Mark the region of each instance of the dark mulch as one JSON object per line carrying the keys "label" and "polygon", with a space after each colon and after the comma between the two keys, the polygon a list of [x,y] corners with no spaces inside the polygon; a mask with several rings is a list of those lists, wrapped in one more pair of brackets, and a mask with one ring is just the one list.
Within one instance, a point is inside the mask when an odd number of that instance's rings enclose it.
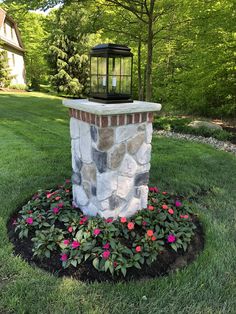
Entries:
{"label": "dark mulch", "polygon": [[121,275],[120,277],[116,276],[113,279],[109,272],[98,272],[88,260],[77,268],[72,266],[66,269],[63,269],[61,263],[59,254],[53,253],[50,259],[43,259],[33,258],[31,237],[21,240],[19,239],[14,231],[14,225],[11,223],[17,218],[17,214],[14,214],[10,219],[7,226],[9,238],[14,246],[14,251],[15,255],[19,255],[29,263],[30,265],[39,267],[59,277],[64,276],[68,276],[81,281],[93,282],[96,281],[100,282],[107,281],[111,282],[135,280],[146,279],[162,276],[167,274],[175,270],[183,267],[195,260],[204,247],[204,237],[203,228],[197,217],[193,216],[193,220],[197,228],[195,231],[195,235],[190,244],[186,252],[182,251],[177,252],[167,247],[164,251],[151,266],[145,265],[139,270],[135,268],[131,268],[127,270],[127,274],[125,278]]}

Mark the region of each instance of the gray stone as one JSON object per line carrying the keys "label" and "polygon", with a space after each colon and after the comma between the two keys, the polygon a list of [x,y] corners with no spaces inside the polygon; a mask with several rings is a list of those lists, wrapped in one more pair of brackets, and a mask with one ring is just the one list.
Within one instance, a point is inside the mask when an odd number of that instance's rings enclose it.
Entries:
{"label": "gray stone", "polygon": [[94,164],[92,163],[90,164],[83,164],[82,171],[81,170],[83,180],[90,181],[88,182],[94,181],[92,182],[96,181],[96,168]]}
{"label": "gray stone", "polygon": [[101,206],[101,210],[103,211],[105,211],[109,210],[109,205],[110,207],[109,203],[109,199],[105,199],[107,200],[103,200],[100,204]]}
{"label": "gray stone", "polygon": [[91,202],[86,206],[83,206],[81,209],[84,214],[85,215],[92,216],[96,216],[98,213],[98,209],[96,205]]}
{"label": "gray stone", "polygon": [[100,201],[104,200],[110,197],[117,189],[117,173],[113,171],[108,172],[102,173],[97,175],[97,199]]}
{"label": "gray stone", "polygon": [[149,163],[151,158],[151,145],[149,144],[143,143],[136,154],[136,160],[137,160],[139,164],[143,165]]}
{"label": "gray stone", "polygon": [[137,125],[131,124],[129,125],[121,126],[116,128],[116,137],[115,139],[116,143],[120,143],[125,141],[129,139],[129,138],[133,138],[137,133]]}
{"label": "gray stone", "polygon": [[211,122],[205,121],[195,120],[188,124],[188,126],[192,127],[193,128],[200,128],[204,127],[205,128],[218,130],[222,130],[222,127],[219,125]]}
{"label": "gray stone", "polygon": [[97,127],[92,125],[90,127],[90,131],[91,137],[94,142],[97,142],[98,135],[97,132]]}
{"label": "gray stone", "polygon": [[130,155],[126,154],[121,164],[119,171],[120,175],[124,176],[133,177],[136,172],[137,166],[136,162],[135,161]]}
{"label": "gray stone", "polygon": [[79,173],[73,173],[72,175],[71,182],[72,180],[72,184],[81,185],[81,174]]}
{"label": "gray stone", "polygon": [[134,182],[135,187],[136,186],[147,185],[149,180],[149,172],[145,172],[145,173],[136,174]]}
{"label": "gray stone", "polygon": [[122,202],[122,200],[116,195],[112,195],[109,199],[109,208],[110,210],[114,210],[119,208]]}
{"label": "gray stone", "polygon": [[108,156],[108,167],[114,170],[115,169],[119,167],[122,161],[126,151],[126,145],[123,143],[116,145],[109,151]]}
{"label": "gray stone", "polygon": [[145,140],[145,136],[144,133],[140,133],[133,138],[129,140],[128,139],[127,145],[127,149],[128,153],[132,155],[136,153],[140,148],[142,144],[143,144]]}
{"label": "gray stone", "polygon": [[86,206],[88,204],[88,200],[89,201],[87,196],[82,186],[79,186],[74,184],[72,188],[73,194],[73,200],[76,205],[76,206],[80,207],[81,206]]}
{"label": "gray stone", "polygon": [[90,125],[87,123],[80,121],[80,149],[82,161],[86,163],[91,163],[92,161],[92,154],[91,149],[92,147],[90,131]]}
{"label": "gray stone", "polygon": [[152,123],[147,123],[146,130],[146,143],[149,144],[151,143],[152,139],[153,127]]}
{"label": "gray stone", "polygon": [[79,120],[75,118],[71,117],[70,120],[70,130],[71,138],[73,139],[77,139],[81,136],[80,135]]}
{"label": "gray stone", "polygon": [[74,156],[72,156],[72,167],[74,172],[80,172],[80,171],[82,167],[82,160],[76,155],[78,154],[74,154]]}
{"label": "gray stone", "polygon": [[90,183],[85,181],[83,181],[82,185],[85,192],[88,198],[92,197],[91,196],[91,192]]}
{"label": "gray stone", "polygon": [[99,172],[102,173],[106,171],[107,169],[107,154],[106,152],[102,152],[97,150],[94,148],[92,148],[92,152],[93,160],[95,163]]}
{"label": "gray stone", "polygon": [[140,194],[140,198],[141,204],[140,202],[141,208],[147,208],[148,200],[148,186],[143,185],[145,186],[140,186],[139,188]]}
{"label": "gray stone", "polygon": [[148,164],[140,165],[138,165],[137,172],[138,173],[149,172],[151,166],[149,162]]}
{"label": "gray stone", "polygon": [[133,185],[134,179],[129,177],[119,176],[118,175],[118,180],[117,195],[122,198],[125,199],[127,199],[128,195],[129,195],[133,188]]}
{"label": "gray stone", "polygon": [[99,150],[104,151],[106,151],[113,146],[114,142],[114,130],[111,128],[99,128],[98,133],[99,133],[98,146],[97,146]]}
{"label": "gray stone", "polygon": [[97,190],[96,186],[92,186],[91,188],[91,192],[93,196],[96,196],[97,194]]}
{"label": "gray stone", "polygon": [[138,132],[140,132],[145,131],[146,127],[146,123],[143,123],[139,125],[138,128]]}

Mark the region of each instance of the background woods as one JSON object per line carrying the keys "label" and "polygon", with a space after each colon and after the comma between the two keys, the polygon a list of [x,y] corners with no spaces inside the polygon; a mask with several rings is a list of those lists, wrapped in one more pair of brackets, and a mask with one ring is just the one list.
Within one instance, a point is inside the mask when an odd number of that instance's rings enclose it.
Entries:
{"label": "background woods", "polygon": [[[113,42],[129,45],[134,53],[134,98],[154,101],[163,103],[167,109],[181,112],[221,117],[226,116],[235,117],[236,108],[235,101],[234,51],[235,47],[235,34],[234,29],[235,5],[232,0],[215,0],[208,2],[201,0],[194,1],[186,0],[182,1],[146,0],[130,1],[116,0],[78,1],[74,0],[54,1],[34,1],[22,0],[16,1],[5,0],[2,4],[17,21],[21,31],[23,40],[26,50],[26,62],[27,78],[29,85],[36,87],[42,84],[51,84],[55,90],[63,94],[79,97],[85,97],[88,91],[88,51],[99,42]],[[47,14],[31,12],[37,9],[46,10],[50,8],[54,9]]]}

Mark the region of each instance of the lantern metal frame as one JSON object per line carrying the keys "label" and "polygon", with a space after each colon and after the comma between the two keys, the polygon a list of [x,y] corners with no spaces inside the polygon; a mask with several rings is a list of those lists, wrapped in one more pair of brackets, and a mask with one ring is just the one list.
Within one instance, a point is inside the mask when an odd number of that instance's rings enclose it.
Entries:
{"label": "lantern metal frame", "polygon": [[[113,44],[109,43],[110,44],[101,44],[96,46],[91,50],[90,55],[90,96],[88,100],[103,103],[126,103],[133,102],[132,95],[132,84],[133,80],[132,76],[133,68],[133,55],[130,48],[126,46],[122,45]],[[120,58],[120,74],[115,76],[117,76],[120,78],[120,93],[112,94],[109,90],[109,82],[110,74],[109,69],[109,59]],[[100,74],[98,72],[99,67],[98,66],[98,58],[104,58],[106,61],[106,84],[104,93],[98,93],[99,84],[98,83]],[[121,74],[121,58],[131,58],[130,71],[130,75]],[[122,77],[130,77],[130,89],[129,93],[121,93],[121,83]],[[97,73],[92,75],[92,58],[97,57]],[[97,76],[97,92],[92,91],[92,76]]]}

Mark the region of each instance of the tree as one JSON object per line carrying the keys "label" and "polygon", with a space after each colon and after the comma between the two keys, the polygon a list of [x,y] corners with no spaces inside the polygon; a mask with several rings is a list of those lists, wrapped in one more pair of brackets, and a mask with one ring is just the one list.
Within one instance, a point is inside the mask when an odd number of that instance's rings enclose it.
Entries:
{"label": "tree", "polygon": [[6,51],[2,50],[0,44],[0,87],[8,87],[10,84],[11,80],[10,69],[8,64],[8,60]]}

